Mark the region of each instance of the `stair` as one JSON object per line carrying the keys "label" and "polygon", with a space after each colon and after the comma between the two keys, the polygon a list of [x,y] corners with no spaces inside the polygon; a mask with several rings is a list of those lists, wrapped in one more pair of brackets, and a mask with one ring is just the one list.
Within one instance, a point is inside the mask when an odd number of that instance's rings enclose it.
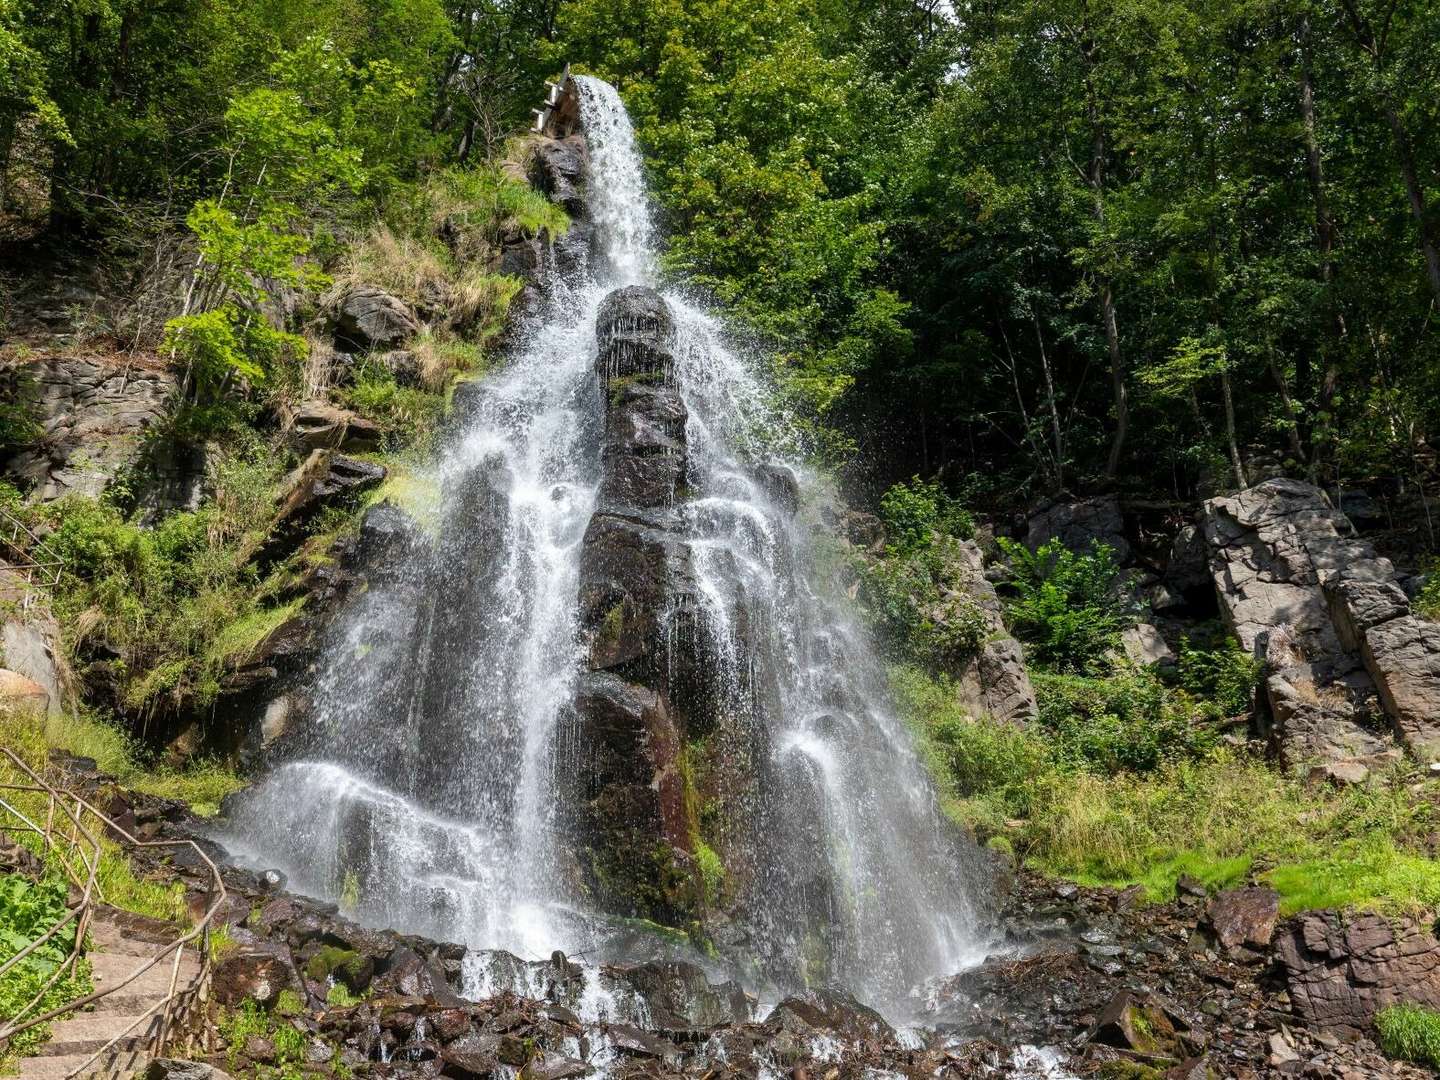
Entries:
{"label": "stair", "polygon": [[[174,958],[172,953],[110,996],[99,999],[89,1010],[71,1014],[52,1023],[50,1039],[17,1065],[20,1080],[63,1080],[85,1064],[89,1057],[116,1036],[124,1036],[81,1075],[90,1080],[126,1080],[147,1067],[161,1023],[160,1009],[147,1018],[146,1013],[163,1001],[169,991]],[[96,991],[122,983],[135,969],[177,935],[172,925],[103,907],[97,910],[89,932],[91,947],[88,953]],[[183,953],[176,982],[177,989],[193,989],[202,971],[197,953],[192,947]]]}

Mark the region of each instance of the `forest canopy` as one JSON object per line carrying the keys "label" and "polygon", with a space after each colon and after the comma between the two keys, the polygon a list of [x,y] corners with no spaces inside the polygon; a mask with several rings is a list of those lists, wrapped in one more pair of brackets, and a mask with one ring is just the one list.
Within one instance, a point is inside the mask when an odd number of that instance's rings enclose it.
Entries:
{"label": "forest canopy", "polygon": [[[884,486],[898,476],[934,475],[979,504],[1019,493],[1116,484],[1177,494],[1246,484],[1267,467],[1334,485],[1374,479],[1406,491],[1433,485],[1436,462],[1428,440],[1440,410],[1436,320],[1440,294],[1440,95],[1440,6],[1424,0],[1018,0],[952,4],[916,0],[0,0],[0,225],[12,236],[72,237],[135,256],[165,232],[227,237],[241,275],[309,253],[322,262],[328,245],[432,171],[501,159],[508,137],[525,130],[543,84],[568,64],[616,83],[638,125],[667,242],[666,268],[709,294],[775,363],[778,381],[834,460],[869,462],[850,477]],[[283,350],[285,341],[237,341],[235,349]]]}

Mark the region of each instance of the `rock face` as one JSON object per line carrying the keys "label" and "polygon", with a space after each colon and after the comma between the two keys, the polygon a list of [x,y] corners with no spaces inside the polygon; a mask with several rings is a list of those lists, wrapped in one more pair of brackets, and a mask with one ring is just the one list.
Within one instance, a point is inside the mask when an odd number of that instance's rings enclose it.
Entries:
{"label": "rock face", "polygon": [[590,851],[588,886],[607,907],[676,925],[697,894],[681,763],[682,740],[671,695],[671,644],[666,633],[686,571],[686,549],[676,536],[675,494],[685,469],[685,407],[671,381],[673,319],[663,299],[652,290],[629,286],[607,296],[597,317],[597,367],[606,403],[599,505],[584,536],[580,570],[580,623],[588,651],[588,672],[580,678],[576,700],[581,758],[584,762],[578,828]]}
{"label": "rock face", "polygon": [[332,306],[332,320],[337,346],[352,352],[384,351],[399,348],[421,331],[421,324],[414,312],[402,301],[373,285],[361,284],[347,290],[334,299]]}
{"label": "rock face", "polygon": [[1413,616],[1392,564],[1355,536],[1349,522],[1313,485],[1275,478],[1231,497],[1208,500],[1201,516],[1220,607],[1244,647],[1267,661],[1266,694],[1273,719],[1272,737],[1284,764],[1293,768],[1352,762],[1369,768],[1396,756],[1387,727],[1413,755],[1427,761],[1440,757],[1440,626]]}
{"label": "rock face", "polygon": [[1009,634],[1004,624],[1002,606],[994,588],[984,575],[984,558],[979,545],[972,540],[959,543],[956,548],[958,555],[954,565],[958,572],[958,587],[966,607],[979,612],[985,624],[984,639],[977,653],[961,665],[957,681],[961,701],[972,714],[987,714],[1002,722],[1029,723],[1038,718],[1038,708],[1020,643]]}
{"label": "rock face", "polygon": [[286,556],[296,545],[305,525],[327,507],[337,505],[382,483],[387,473],[384,467],[346,457],[328,450],[316,449],[287,479],[279,506],[267,538],[252,557],[265,566]]}
{"label": "rock face", "polygon": [[1093,543],[1100,543],[1113,549],[1116,564],[1123,565],[1129,560],[1132,549],[1126,533],[1118,496],[1112,494],[1077,500],[1058,499],[1044,504],[1029,516],[1026,545],[1033,551],[1052,539],[1058,539],[1064,546],[1079,552],[1087,552]]}
{"label": "rock face", "polygon": [[56,356],[12,364],[0,372],[0,393],[28,403],[42,433],[37,443],[8,459],[3,470],[17,479],[35,501],[49,501],[72,493],[98,498],[116,474],[140,460],[144,433],[166,417],[177,379],[157,360],[124,362],[113,358]]}
{"label": "rock face", "polygon": [[1388,1005],[1407,1001],[1432,1008],[1440,1007],[1440,944],[1431,930],[1410,919],[1390,919],[1367,913],[1346,919],[1334,911],[1303,915],[1288,926],[1276,946],[1296,1013],[1308,1023],[1322,1028],[1358,1034],[1368,1030],[1377,1011]]}
{"label": "rock face", "polygon": [[375,450],[381,442],[381,431],[374,422],[353,412],[324,401],[303,402],[289,417],[289,425],[296,440],[303,446],[310,449],[341,449],[355,451]]}

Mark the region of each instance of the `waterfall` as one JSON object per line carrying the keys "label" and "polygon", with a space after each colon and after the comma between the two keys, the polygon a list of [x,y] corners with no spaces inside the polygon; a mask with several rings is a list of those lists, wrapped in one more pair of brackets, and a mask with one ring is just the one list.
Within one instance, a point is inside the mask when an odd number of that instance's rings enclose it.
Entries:
{"label": "waterfall", "polygon": [[[339,620],[312,690],[316,714],[303,749],[240,798],[221,836],[236,855],[285,871],[294,890],[338,900],[361,921],[534,957],[604,948],[606,923],[579,885],[571,806],[585,763],[576,751],[576,693],[587,660],[577,602],[586,529],[597,511],[605,400],[595,371],[597,315],[606,296],[624,285],[654,286],[660,278],[640,154],[619,95],[603,81],[579,77],[580,116],[589,151],[586,216],[566,258],[552,260],[539,306],[527,316],[504,368],[465,389],[457,431],[429,477],[438,493],[433,535],[414,537]],[[703,308],[672,288],[660,293],[675,322],[673,382],[684,405],[685,491],[671,510],[671,532],[687,550],[687,604],[677,604],[667,631],[676,649],[690,649],[702,674],[681,711],[705,735],[710,773],[701,779],[720,813],[704,827],[727,864],[723,953],[783,987],[804,981],[842,984],[876,1005],[893,1008],[916,983],[977,960],[983,939],[973,907],[972,852],[945,828],[923,768],[887,702],[882,668],[862,627],[827,581],[810,509],[823,499],[824,483],[806,470],[756,364]]]}

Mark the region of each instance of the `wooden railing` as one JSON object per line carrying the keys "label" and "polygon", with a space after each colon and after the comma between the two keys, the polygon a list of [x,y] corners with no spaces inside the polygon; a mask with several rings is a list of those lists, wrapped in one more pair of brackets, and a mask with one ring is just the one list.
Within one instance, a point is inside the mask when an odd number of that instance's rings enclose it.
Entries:
{"label": "wooden railing", "polygon": [[[207,1000],[211,970],[210,929],[227,895],[220,872],[200,846],[191,840],[140,841],[78,794],[53,787],[8,748],[0,747],[0,753],[30,781],[26,783],[0,783],[0,791],[45,797],[44,821],[18,807],[19,798],[0,796],[0,811],[8,818],[3,827],[13,833],[34,833],[40,837],[44,850],[79,893],[78,898],[46,932],[0,966],[0,976],[74,922],[75,941],[67,957],[37,993],[16,1015],[0,1021],[0,1048],[19,1033],[88,1006],[134,982],[152,968],[169,958],[171,966],[168,992],[67,1076],[81,1075],[130,1033],[160,1013],[161,1023],[148,1040],[151,1053],[159,1054],[168,1047],[177,1029],[187,1028],[191,1012]],[[45,995],[67,971],[74,971],[83,953],[86,933],[93,919],[95,904],[104,900],[98,878],[104,846],[87,821],[87,815],[130,850],[190,846],[209,872],[205,910],[190,929],[139,962],[128,975],[109,986],[47,1011],[36,1013]],[[179,986],[179,972],[185,946],[195,943],[199,951],[200,974],[191,984]]]}

